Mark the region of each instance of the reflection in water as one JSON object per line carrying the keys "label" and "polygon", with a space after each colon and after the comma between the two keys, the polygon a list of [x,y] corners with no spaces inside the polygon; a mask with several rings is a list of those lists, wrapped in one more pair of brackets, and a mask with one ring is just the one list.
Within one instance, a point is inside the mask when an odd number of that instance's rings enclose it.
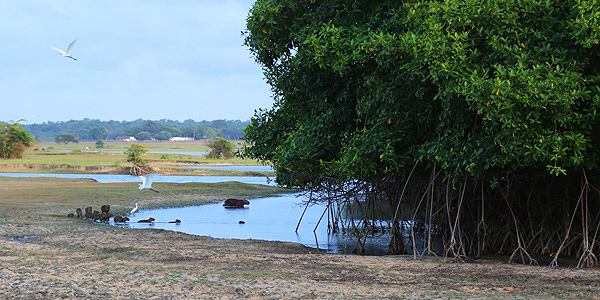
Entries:
{"label": "reflection in water", "polygon": [[[329,252],[336,252],[351,253],[356,242],[351,236],[339,234],[327,234],[327,219],[322,220],[317,228],[316,226],[325,208],[324,204],[308,207],[296,234],[295,230],[304,208],[298,205],[303,200],[293,195],[285,195],[280,197],[274,197],[251,200],[247,208],[229,209],[224,208],[221,203],[189,207],[146,210],[141,207],[139,212],[129,217],[131,221],[125,225],[119,224],[114,225],[129,228],[146,228],[150,226],[157,228],[204,236],[219,238],[254,239],[295,242],[303,244],[310,247],[323,249]],[[381,255],[386,254],[388,238],[386,234],[378,234],[372,236],[367,243],[368,254]],[[147,219],[152,217],[157,220],[151,224],[137,223],[138,220]],[[177,219],[181,220],[181,223],[168,223]]]}

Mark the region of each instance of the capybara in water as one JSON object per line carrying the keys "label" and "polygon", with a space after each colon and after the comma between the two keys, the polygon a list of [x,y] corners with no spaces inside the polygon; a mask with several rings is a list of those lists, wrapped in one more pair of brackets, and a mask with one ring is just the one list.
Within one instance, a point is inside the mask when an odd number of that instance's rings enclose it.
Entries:
{"label": "capybara in water", "polygon": [[154,221],[155,219],[151,217],[149,219],[143,220],[139,220],[138,223],[150,223]]}
{"label": "capybara in water", "polygon": [[248,205],[251,203],[247,200],[243,199],[228,199],[224,202],[223,206],[228,207],[230,207],[243,208],[245,204]]}
{"label": "capybara in water", "polygon": [[178,224],[182,222],[178,219],[177,219],[173,221],[169,221],[168,223],[177,223]]}
{"label": "capybara in water", "polygon": [[82,218],[83,214],[82,213],[82,209],[80,208],[76,208],[76,214],[78,218]]}
{"label": "capybara in water", "polygon": [[107,214],[109,213],[110,209],[110,205],[108,204],[104,205],[102,205],[101,208],[102,213]]}
{"label": "capybara in water", "polygon": [[126,222],[130,220],[128,217],[116,216],[113,218],[114,222],[122,222],[120,223]]}

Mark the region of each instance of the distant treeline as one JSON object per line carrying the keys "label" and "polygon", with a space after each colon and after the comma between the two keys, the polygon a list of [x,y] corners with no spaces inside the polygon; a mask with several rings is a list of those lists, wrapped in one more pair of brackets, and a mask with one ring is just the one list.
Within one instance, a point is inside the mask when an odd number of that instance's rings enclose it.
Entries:
{"label": "distant treeline", "polygon": [[66,133],[74,135],[80,141],[114,140],[120,136],[133,136],[140,140],[168,140],[172,137],[192,137],[198,139],[203,139],[221,137],[230,140],[235,140],[239,139],[245,135],[244,130],[250,121],[230,120],[196,121],[190,119],[183,122],[163,119],[156,121],[139,119],[132,121],[104,121],[88,118],[81,120],[76,120],[53,122],[46,122],[39,124],[34,124],[22,125],[22,127],[35,137],[35,140],[43,142],[55,141],[55,136]]}

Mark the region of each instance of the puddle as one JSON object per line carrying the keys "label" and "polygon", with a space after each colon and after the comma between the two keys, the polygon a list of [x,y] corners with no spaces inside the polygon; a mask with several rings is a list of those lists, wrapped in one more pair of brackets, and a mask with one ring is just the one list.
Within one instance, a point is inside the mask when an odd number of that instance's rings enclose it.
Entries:
{"label": "puddle", "polygon": [[33,235],[27,235],[25,236],[13,236],[9,238],[9,240],[17,242],[23,242],[28,239],[33,238],[37,238],[41,236]]}

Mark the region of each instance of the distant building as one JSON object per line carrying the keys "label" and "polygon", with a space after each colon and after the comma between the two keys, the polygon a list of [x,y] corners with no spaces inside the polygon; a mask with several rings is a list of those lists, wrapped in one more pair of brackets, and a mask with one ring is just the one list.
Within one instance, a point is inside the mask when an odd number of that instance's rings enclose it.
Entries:
{"label": "distant building", "polygon": [[178,142],[191,141],[195,140],[193,138],[189,137],[173,137],[168,141]]}
{"label": "distant building", "polygon": [[115,138],[116,141],[125,142],[133,142],[137,141],[135,137],[131,136],[119,136]]}

